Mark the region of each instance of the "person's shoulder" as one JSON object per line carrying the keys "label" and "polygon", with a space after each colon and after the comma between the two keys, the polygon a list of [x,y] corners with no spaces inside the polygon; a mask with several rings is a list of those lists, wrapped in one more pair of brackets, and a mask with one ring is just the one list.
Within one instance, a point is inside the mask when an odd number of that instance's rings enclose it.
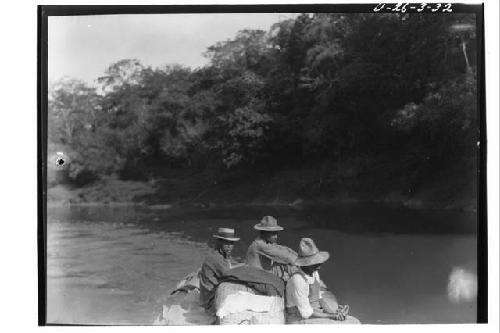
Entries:
{"label": "person's shoulder", "polygon": [[304,277],[299,273],[294,273],[290,278],[287,283],[287,287],[288,285],[292,286],[297,285],[301,285],[305,283]]}
{"label": "person's shoulder", "polygon": [[260,245],[265,243],[262,239],[258,238],[256,238],[256,240],[255,238],[249,246],[249,249],[251,249],[259,247]]}
{"label": "person's shoulder", "polygon": [[264,240],[258,237],[254,239],[251,244],[254,244],[265,243]]}
{"label": "person's shoulder", "polygon": [[218,252],[214,250],[209,250],[205,258],[204,263],[216,262],[220,260],[221,255]]}

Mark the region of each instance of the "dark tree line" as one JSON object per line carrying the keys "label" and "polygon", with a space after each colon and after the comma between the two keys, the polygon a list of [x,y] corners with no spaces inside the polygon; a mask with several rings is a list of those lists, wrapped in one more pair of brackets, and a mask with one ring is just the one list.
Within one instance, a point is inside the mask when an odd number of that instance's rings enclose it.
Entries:
{"label": "dark tree line", "polygon": [[276,23],[269,31],[243,30],[230,40],[220,42],[208,48],[205,54],[210,64],[194,70],[180,66],[146,67],[136,60],[126,59],[112,64],[98,80],[99,88],[93,88],[80,81],[66,78],[52,85],[49,98],[49,148],[53,151],[64,151],[71,159],[70,167],[66,170],[69,181],[82,184],[113,174],[131,178],[145,178],[149,165],[161,165],[168,169],[187,169],[199,172],[210,171],[223,173],[240,168],[267,167],[278,170],[283,167],[353,160],[359,169],[369,169],[381,159],[392,162],[390,172],[405,175],[409,183],[419,181],[435,169],[447,170],[458,165],[472,166],[476,157],[477,125],[475,20],[473,15],[457,14],[303,14],[296,18]]}

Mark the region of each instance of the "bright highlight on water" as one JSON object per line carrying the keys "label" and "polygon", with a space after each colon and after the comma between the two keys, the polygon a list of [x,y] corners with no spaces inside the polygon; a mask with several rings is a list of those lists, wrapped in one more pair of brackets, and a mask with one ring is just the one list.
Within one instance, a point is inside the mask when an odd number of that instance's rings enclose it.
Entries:
{"label": "bright highlight on water", "polygon": [[460,267],[455,267],[452,271],[449,277],[448,288],[448,296],[449,300],[455,303],[468,302],[476,299],[477,295],[477,279],[476,275]]}

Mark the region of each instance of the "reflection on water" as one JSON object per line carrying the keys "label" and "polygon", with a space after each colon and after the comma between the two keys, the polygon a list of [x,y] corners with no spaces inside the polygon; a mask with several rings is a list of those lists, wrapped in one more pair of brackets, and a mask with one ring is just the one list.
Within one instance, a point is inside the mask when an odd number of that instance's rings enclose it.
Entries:
{"label": "reflection on water", "polygon": [[285,228],[280,234],[280,242],[295,249],[301,237],[312,237],[320,249],[331,252],[331,258],[322,268],[321,274],[324,281],[337,295],[341,302],[349,304],[352,313],[365,323],[431,323],[476,322],[476,299],[460,302],[451,301],[448,296],[448,281],[453,268],[460,267],[469,272],[476,273],[476,219],[474,214],[430,211],[415,211],[376,206],[345,205],[340,207],[315,207],[299,210],[258,207],[192,210],[152,210],[130,207],[100,208],[94,207],[50,208],[48,221],[47,272],[47,322],[58,323],[116,324],[151,324],[161,307],[163,300],[181,278],[201,264],[212,235],[218,226],[234,227],[242,239],[235,249],[235,256],[243,257],[247,247],[255,236],[253,225],[264,215],[275,215]]}

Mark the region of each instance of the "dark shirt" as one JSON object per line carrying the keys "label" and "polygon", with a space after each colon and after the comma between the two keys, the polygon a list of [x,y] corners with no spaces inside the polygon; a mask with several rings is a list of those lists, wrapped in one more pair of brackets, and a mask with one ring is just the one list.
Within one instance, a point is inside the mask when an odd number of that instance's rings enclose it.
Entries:
{"label": "dark shirt", "polygon": [[213,306],[216,288],[225,272],[231,269],[231,264],[230,259],[224,258],[222,254],[215,250],[212,250],[206,258],[199,272],[200,290],[200,302],[202,306],[210,312],[214,312]]}

